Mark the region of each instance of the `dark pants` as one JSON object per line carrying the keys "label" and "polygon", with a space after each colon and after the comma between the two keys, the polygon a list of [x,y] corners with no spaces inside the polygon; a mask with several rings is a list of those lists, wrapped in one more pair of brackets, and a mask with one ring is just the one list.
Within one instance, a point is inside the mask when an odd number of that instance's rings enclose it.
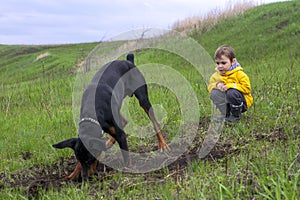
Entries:
{"label": "dark pants", "polygon": [[210,94],[210,97],[213,102],[220,111],[221,113],[222,114],[228,116],[232,111],[237,109],[241,111],[239,112],[243,112],[247,111],[247,108],[246,101],[242,93],[235,89],[230,89],[225,92],[223,92],[217,89],[213,89]]}

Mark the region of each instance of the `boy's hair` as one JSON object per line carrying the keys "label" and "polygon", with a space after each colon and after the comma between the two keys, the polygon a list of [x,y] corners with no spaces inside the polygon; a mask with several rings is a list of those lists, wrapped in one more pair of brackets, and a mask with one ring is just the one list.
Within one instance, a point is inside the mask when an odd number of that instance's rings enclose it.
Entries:
{"label": "boy's hair", "polygon": [[233,48],[227,45],[223,45],[219,47],[216,51],[214,57],[215,59],[219,59],[223,56],[229,57],[228,58],[232,61],[235,57],[235,52]]}

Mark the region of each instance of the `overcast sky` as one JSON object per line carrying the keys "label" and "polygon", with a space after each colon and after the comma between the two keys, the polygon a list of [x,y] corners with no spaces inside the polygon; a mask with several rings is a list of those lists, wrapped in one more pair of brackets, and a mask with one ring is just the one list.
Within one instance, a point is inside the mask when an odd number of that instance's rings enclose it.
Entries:
{"label": "overcast sky", "polygon": [[[2,0],[0,6],[0,44],[56,44],[75,43],[100,41],[109,39],[124,32],[141,28],[149,28],[170,29],[174,22],[196,15],[200,16],[215,8],[223,8],[235,1],[223,0],[78,0],[77,0]],[[252,0],[257,4],[274,2],[280,0]]]}

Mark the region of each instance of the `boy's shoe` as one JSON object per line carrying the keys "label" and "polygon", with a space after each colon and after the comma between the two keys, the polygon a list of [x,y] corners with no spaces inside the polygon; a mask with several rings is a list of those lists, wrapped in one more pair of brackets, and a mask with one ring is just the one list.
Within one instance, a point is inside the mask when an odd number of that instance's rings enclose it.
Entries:
{"label": "boy's shoe", "polygon": [[239,121],[241,117],[236,116],[232,115],[228,116],[230,117],[226,117],[225,121],[226,119],[226,122],[234,123],[232,122],[238,122]]}
{"label": "boy's shoe", "polygon": [[214,116],[211,118],[215,121],[222,121],[226,119],[226,116],[221,114],[219,115]]}
{"label": "boy's shoe", "polygon": [[231,110],[230,108],[231,115],[227,116],[226,119],[227,122],[238,122],[240,120],[241,116],[243,103],[239,104],[241,105],[235,105],[231,104],[230,106]]}

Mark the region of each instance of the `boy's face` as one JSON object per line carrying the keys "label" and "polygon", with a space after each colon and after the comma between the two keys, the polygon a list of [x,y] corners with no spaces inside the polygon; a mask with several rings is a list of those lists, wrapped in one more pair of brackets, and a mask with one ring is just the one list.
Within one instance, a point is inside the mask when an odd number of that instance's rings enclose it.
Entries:
{"label": "boy's face", "polygon": [[234,63],[235,63],[236,59],[234,58],[232,61],[227,57],[223,55],[222,54],[221,58],[216,58],[215,61],[216,62],[218,71],[222,74],[225,74]]}

